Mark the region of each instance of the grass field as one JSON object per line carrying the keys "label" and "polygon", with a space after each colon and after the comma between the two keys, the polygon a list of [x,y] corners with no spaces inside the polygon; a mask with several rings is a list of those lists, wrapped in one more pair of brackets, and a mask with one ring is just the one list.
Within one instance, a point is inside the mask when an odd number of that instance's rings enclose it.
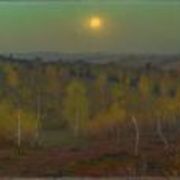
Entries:
{"label": "grass field", "polygon": [[[111,140],[103,139],[93,139],[87,141],[87,139],[76,140],[71,137],[66,135],[66,139],[63,138],[66,132],[59,133],[54,131],[53,132],[49,132],[42,137],[42,146],[33,148],[27,147],[22,147],[20,152],[14,147],[7,147],[0,148],[0,176],[41,177],[82,176],[80,177],[89,176],[96,177],[107,176],[105,177],[114,176],[176,176],[180,175],[180,152],[180,144],[177,138],[169,148],[165,150],[162,143],[157,139],[149,139],[149,141],[145,135],[142,139],[139,155],[135,156],[133,152],[133,140],[131,136],[127,137],[126,141],[121,141],[118,145]],[[60,146],[56,146],[58,142]]]}

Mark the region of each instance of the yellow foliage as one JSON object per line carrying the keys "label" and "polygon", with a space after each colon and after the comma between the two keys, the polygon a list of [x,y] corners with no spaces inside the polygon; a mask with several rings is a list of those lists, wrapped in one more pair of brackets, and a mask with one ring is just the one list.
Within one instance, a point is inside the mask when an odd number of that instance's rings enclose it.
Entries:
{"label": "yellow foliage", "polygon": [[[18,115],[18,113],[20,114],[21,122],[21,128],[22,134],[27,135],[33,135],[34,131],[36,130],[37,124],[36,119],[34,115],[25,111],[21,109],[17,110],[19,109],[17,109],[14,111],[15,115],[16,118],[17,119]],[[16,121],[16,125],[17,124],[17,120]]]}
{"label": "yellow foliage", "polygon": [[92,121],[90,121],[87,128],[88,128],[90,132],[94,133],[95,132],[100,132],[105,131],[113,127],[120,125],[126,118],[126,112],[124,108],[119,105],[119,103],[113,103],[111,107],[106,111],[99,113],[98,114]]}
{"label": "yellow foliage", "polygon": [[9,86],[13,88],[18,86],[19,84],[19,79],[17,70],[12,66],[8,65],[7,65],[5,69],[6,75],[6,82],[7,82]]}
{"label": "yellow foliage", "polygon": [[146,98],[150,96],[151,90],[151,86],[152,82],[151,82],[150,78],[146,77],[148,76],[142,75],[144,76],[141,76],[139,84],[139,88],[140,92],[144,99],[145,98]]}
{"label": "yellow foliage", "polygon": [[69,125],[72,129],[72,130],[77,131],[74,133],[78,133],[79,130],[83,129],[84,125],[89,118],[89,112],[88,114],[89,108],[89,103],[86,95],[86,91],[85,87],[82,82],[74,80],[68,86],[66,95],[64,99],[64,118],[68,121]]}
{"label": "yellow foliage", "polygon": [[167,97],[161,96],[163,97],[159,97],[156,101],[154,105],[154,113],[160,118],[161,118],[165,120],[165,119],[169,119],[169,117],[172,121],[172,117],[178,114],[180,109],[180,103],[178,99],[176,98]]}
{"label": "yellow foliage", "polygon": [[93,107],[95,111],[96,112],[104,110],[106,108],[109,96],[108,87],[107,81],[107,77],[106,74],[102,73],[103,74],[99,74],[94,84],[94,96]]}
{"label": "yellow foliage", "polygon": [[36,127],[36,120],[33,114],[30,113],[23,110],[15,109],[9,102],[5,101],[4,101],[0,103],[0,136],[8,139],[12,139],[16,138],[17,130],[18,113],[20,116],[21,124],[21,128],[22,136],[33,135],[34,132]]}
{"label": "yellow foliage", "polygon": [[47,79],[46,84],[46,89],[48,93],[53,93],[58,92],[58,91],[60,87],[59,85],[60,85],[59,81],[60,81],[58,72],[57,71],[55,67],[49,65],[46,69],[46,77],[47,77],[46,81]]}

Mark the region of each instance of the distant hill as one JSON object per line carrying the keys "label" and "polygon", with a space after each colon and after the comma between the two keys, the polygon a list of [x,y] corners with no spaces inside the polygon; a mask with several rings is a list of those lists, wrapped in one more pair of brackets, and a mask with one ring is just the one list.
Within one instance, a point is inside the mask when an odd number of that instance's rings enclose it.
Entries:
{"label": "distant hill", "polygon": [[119,65],[131,67],[139,67],[144,66],[149,63],[154,66],[165,69],[180,69],[180,54],[119,54],[99,53],[83,53],[85,54],[77,53],[68,53],[48,52],[32,52],[30,53],[21,53],[3,54],[3,56],[7,57],[11,57],[12,59],[27,60],[33,60],[40,59],[45,62],[53,62],[57,61],[70,62],[76,62],[95,63],[102,64],[111,63],[115,63]]}

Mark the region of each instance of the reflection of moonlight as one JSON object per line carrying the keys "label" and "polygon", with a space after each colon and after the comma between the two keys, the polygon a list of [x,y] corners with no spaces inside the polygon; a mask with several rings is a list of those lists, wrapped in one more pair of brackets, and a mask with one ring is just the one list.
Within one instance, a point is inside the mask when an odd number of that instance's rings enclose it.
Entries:
{"label": "reflection of moonlight", "polygon": [[89,24],[90,28],[96,30],[97,29],[101,29],[102,27],[102,19],[99,17],[92,17],[89,22]]}

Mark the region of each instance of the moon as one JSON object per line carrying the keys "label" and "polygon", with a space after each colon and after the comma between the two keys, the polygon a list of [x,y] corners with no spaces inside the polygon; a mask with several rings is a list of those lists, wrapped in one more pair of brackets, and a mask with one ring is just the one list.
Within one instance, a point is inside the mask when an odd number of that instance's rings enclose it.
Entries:
{"label": "moon", "polygon": [[93,16],[95,17],[91,17],[89,21],[89,25],[90,29],[94,30],[98,30],[102,28],[103,24],[103,22],[102,18],[101,18],[97,16]]}

